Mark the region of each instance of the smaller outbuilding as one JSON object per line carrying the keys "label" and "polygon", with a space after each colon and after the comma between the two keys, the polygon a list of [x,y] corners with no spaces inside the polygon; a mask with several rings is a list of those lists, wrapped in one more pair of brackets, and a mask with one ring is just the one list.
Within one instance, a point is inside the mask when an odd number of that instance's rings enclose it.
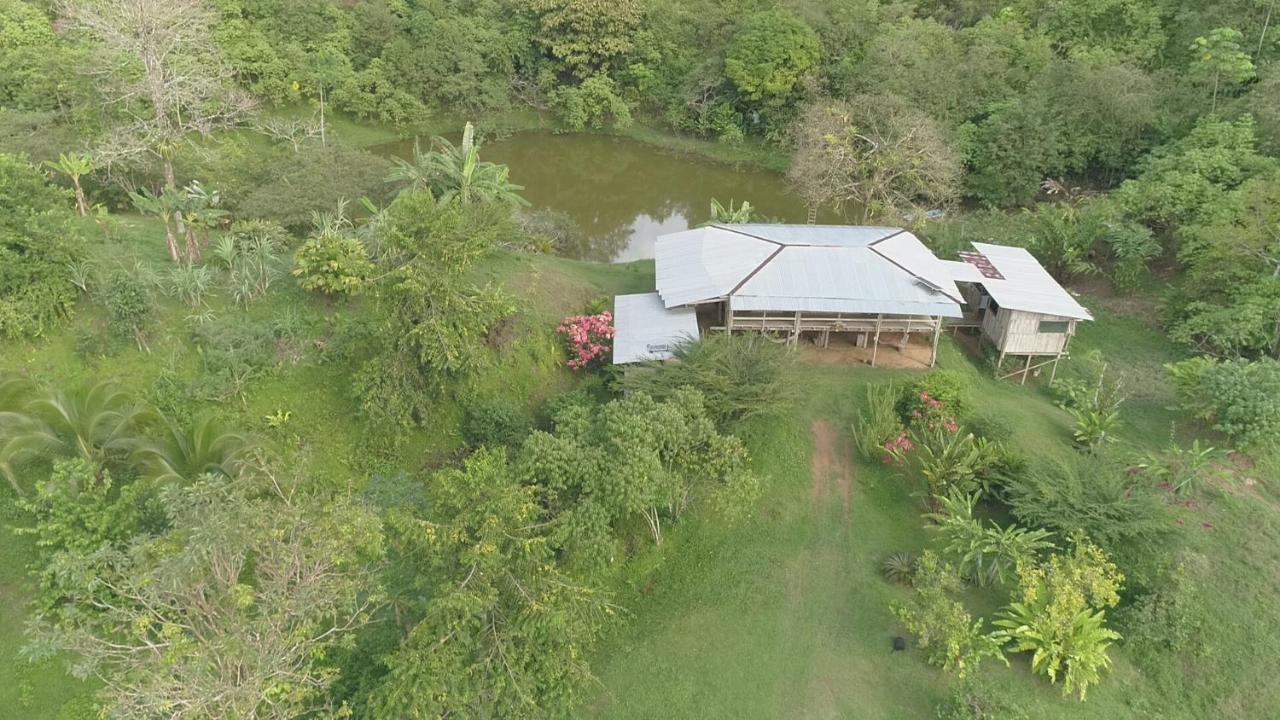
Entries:
{"label": "smaller outbuilding", "polygon": [[657,293],[616,295],[614,309],[615,340],[613,351],[613,364],[635,363],[650,360],[667,360],[672,358],[672,350],[678,343],[700,337],[695,308],[688,307],[667,309]]}
{"label": "smaller outbuilding", "polygon": [[1022,248],[974,242],[973,251],[959,253],[961,261],[945,261],[965,300],[966,318],[981,329],[981,337],[999,352],[997,367],[1001,369],[1009,356],[1026,358],[1019,369],[1002,377],[1021,374],[1023,382],[1033,370],[1052,364],[1054,374],[1058,363],[1066,354],[1079,322],[1093,319],[1089,311],[1058,283],[1028,251]]}

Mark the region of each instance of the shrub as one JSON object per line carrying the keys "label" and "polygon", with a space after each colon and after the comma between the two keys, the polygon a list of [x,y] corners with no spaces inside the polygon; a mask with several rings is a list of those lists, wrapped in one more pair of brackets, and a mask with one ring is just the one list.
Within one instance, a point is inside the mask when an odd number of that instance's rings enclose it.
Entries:
{"label": "shrub", "polygon": [[143,326],[154,310],[154,297],[145,277],[136,272],[120,269],[110,275],[102,293],[102,299],[110,314],[112,322],[117,330],[134,338],[140,349],[147,349],[143,332]]}
{"label": "shrub", "polygon": [[600,364],[609,356],[614,335],[612,314],[608,310],[598,314],[566,317],[555,332],[566,337],[570,357],[566,364],[570,369],[581,370],[591,366]]}
{"label": "shrub", "polygon": [[290,229],[301,230],[310,224],[314,212],[329,211],[346,199],[368,196],[379,203],[386,198],[388,190],[385,179],[391,167],[390,161],[368,152],[335,144],[324,146],[304,144],[299,152],[279,151],[263,158],[260,171],[246,182],[248,189],[240,200],[237,215],[269,220]]}
{"label": "shrub", "polygon": [[504,395],[483,395],[468,400],[462,425],[462,434],[468,445],[474,448],[482,446],[516,448],[533,429],[532,416],[522,404]]}
{"label": "shrub", "polygon": [[993,634],[982,634],[983,620],[974,621],[964,607],[951,596],[961,589],[962,585],[953,568],[943,563],[931,551],[925,551],[920,557],[912,580],[914,591],[908,602],[892,604],[893,613],[917,639],[919,646],[926,650],[929,663],[954,672],[962,678],[974,670],[985,657],[995,657],[1007,663],[1001,651],[1003,642]]}
{"label": "shrub", "polygon": [[193,339],[202,361],[202,375],[192,391],[197,398],[207,400],[245,399],[250,383],[273,366],[274,334],[268,322],[253,321],[243,317],[220,319],[197,327],[193,332]]}
{"label": "shrub", "polygon": [[1182,409],[1203,420],[1210,421],[1215,429],[1225,433],[1242,446],[1253,449],[1273,448],[1280,444],[1280,362],[1270,359],[1251,361],[1239,360],[1219,362],[1200,358],[1167,365],[1172,373]]}
{"label": "shrub", "polygon": [[1036,674],[1044,675],[1053,683],[1063,679],[1063,695],[1077,693],[1082,701],[1086,698],[1088,688],[1099,681],[1101,672],[1111,665],[1107,650],[1120,635],[1105,626],[1105,609],[1116,606],[1124,577],[1102,551],[1078,535],[1070,552],[1051,556],[1040,564],[1025,563],[1018,566],[1020,587],[994,624],[1003,629],[998,636],[1011,642],[1014,652],[1032,652],[1031,667]]}
{"label": "shrub", "polygon": [[355,238],[326,233],[307,240],[298,251],[295,257],[295,266],[292,273],[304,290],[322,293],[326,295],[351,295],[360,292],[373,269],[365,245]]}
{"label": "shrub", "polygon": [[1110,553],[1124,555],[1130,558],[1147,553],[1160,553],[1165,540],[1176,528],[1172,510],[1161,495],[1141,475],[1103,455],[1082,455],[1071,461],[1035,468],[1006,484],[1006,499],[1019,522],[1027,526],[1047,528],[1064,537],[1081,531]]}
{"label": "shrub", "polygon": [[892,384],[867,385],[865,390],[866,398],[865,404],[855,410],[855,421],[853,427],[854,440],[858,448],[867,459],[878,459],[883,456],[886,442],[902,436],[903,426],[896,409],[898,394],[897,388]]}
{"label": "shrub", "polygon": [[788,406],[792,399],[792,391],[786,376],[793,358],[786,349],[760,336],[752,334],[717,334],[680,343],[672,350],[676,362],[654,363],[625,375],[621,384],[624,390],[644,392],[658,399],[671,397],[678,388],[691,387],[705,396],[708,412],[722,427],[754,416],[773,414]]}
{"label": "shrub", "polygon": [[76,227],[71,195],[47,183],[42,171],[19,157],[0,153],[0,337],[14,338],[37,335],[69,313],[77,297],[77,290],[71,281],[71,265],[83,259],[83,241]]}
{"label": "shrub", "polygon": [[957,419],[964,419],[971,412],[972,406],[970,382],[964,375],[952,370],[935,370],[909,382],[902,388],[897,407],[900,416],[904,422],[908,422],[916,411],[924,412],[928,407],[928,400],[933,399],[946,406],[951,416]]}
{"label": "shrub", "polygon": [[906,552],[895,552],[886,557],[881,564],[881,572],[885,579],[898,584],[908,584],[911,580],[918,559],[913,554]]}

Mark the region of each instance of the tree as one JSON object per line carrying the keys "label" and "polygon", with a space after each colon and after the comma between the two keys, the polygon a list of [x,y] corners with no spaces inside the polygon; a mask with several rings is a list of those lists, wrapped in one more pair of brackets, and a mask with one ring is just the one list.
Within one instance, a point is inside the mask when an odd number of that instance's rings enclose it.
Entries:
{"label": "tree", "polygon": [[580,79],[590,76],[633,49],[635,34],[644,15],[644,0],[521,0],[521,4],[537,16],[538,28],[533,38]]}
{"label": "tree", "polygon": [[480,143],[476,140],[474,126],[469,122],[465,125],[461,144],[456,146],[444,138],[433,138],[431,151],[422,154],[415,143],[412,163],[395,157],[396,167],[388,177],[389,182],[407,182],[409,191],[429,191],[440,204],[447,204],[456,201],[463,204],[490,203],[519,207],[530,204],[518,194],[524,188],[509,181],[509,168],[505,165],[479,161]]}
{"label": "tree", "polygon": [[1031,20],[1032,24],[1043,29],[1052,39],[1057,49],[1068,55],[1080,55],[1099,51],[1129,58],[1141,63],[1148,62],[1162,50],[1167,40],[1161,21],[1163,6],[1143,0],[1074,0],[1070,2],[1060,2],[1056,0],[1020,0],[1014,5]]}
{"label": "tree", "polygon": [[547,532],[556,519],[538,505],[536,489],[518,482],[501,450],[481,450],[469,458],[462,468],[435,473],[428,485],[433,509],[427,518],[396,511],[390,518],[393,556],[410,565],[414,579],[409,601],[414,620],[404,642],[386,659],[389,673],[372,697],[370,716],[427,718],[450,717],[474,718],[499,717],[554,718],[565,717],[590,675],[586,656],[605,619],[615,611],[604,592],[568,576],[559,565]]}
{"label": "tree", "polygon": [[1225,357],[1252,356],[1268,353],[1280,358],[1280,174],[1272,172],[1249,179],[1224,199],[1220,206],[1201,222],[1179,229],[1179,258],[1186,269],[1185,278],[1171,300],[1171,338],[1202,352]]}
{"label": "tree", "polygon": [[427,192],[403,192],[383,213],[377,228],[383,260],[392,265],[384,269],[376,289],[379,299],[375,333],[370,339],[377,352],[359,368],[355,382],[363,409],[372,417],[401,429],[425,420],[432,400],[480,366],[485,358],[483,340],[491,327],[514,310],[510,300],[493,285],[475,285],[468,274],[475,263],[494,249],[498,238],[508,231],[509,210],[489,205],[435,202]]}
{"label": "tree", "polygon": [[159,717],[207,720],[230,717],[288,719],[322,708],[325,691],[336,675],[322,660],[327,652],[348,642],[379,601],[378,585],[369,565],[381,558],[382,538],[379,519],[357,503],[341,498],[294,496],[270,490],[281,486],[276,477],[259,476],[250,484],[207,481],[189,487],[171,486],[159,495],[170,529],[155,535],[137,534],[120,547],[105,545],[88,550],[68,549],[53,557],[67,602],[37,616],[28,650],[34,657],[68,654],[74,676],[97,678],[108,714],[123,717]]}
{"label": "tree", "polygon": [[747,467],[747,450],[736,437],[719,434],[708,415],[701,395],[686,388],[661,403],[638,391],[597,409],[585,404],[570,404],[555,415],[554,432],[535,432],[527,439],[517,462],[517,470],[523,482],[536,486],[548,510],[558,518],[553,538],[571,568],[593,573],[606,571],[615,561],[617,525],[643,522],[655,544],[661,543],[663,521],[677,520],[688,507],[704,501],[732,520],[749,513],[759,492],[758,481]]}
{"label": "tree", "polygon": [[782,10],[767,10],[750,15],[726,48],[724,74],[748,100],[767,106],[779,106],[793,100],[807,77],[817,66],[820,54],[818,37],[812,28],[795,16]]}
{"label": "tree", "polygon": [[165,233],[167,246],[170,258],[175,263],[181,262],[183,255],[179,248],[174,230],[174,221],[181,208],[183,200],[181,194],[176,189],[166,188],[158,194],[144,188],[139,191],[130,193],[130,197],[134,206],[140,213],[157,217],[161,219]]}
{"label": "tree", "polygon": [[[148,157],[160,160],[165,188],[178,190],[173,158],[191,135],[208,136],[213,130],[237,125],[253,105],[248,96],[231,85],[231,72],[214,39],[214,14],[202,0],[62,0],[60,8],[73,25],[96,42],[100,52],[90,67],[84,69],[99,78],[101,90],[110,103],[127,109],[142,104],[144,112],[122,112],[94,155],[109,167],[114,163],[133,163]],[[174,216],[180,231],[184,231],[181,211]]]}
{"label": "tree", "polygon": [[896,219],[914,210],[947,207],[958,195],[961,172],[960,162],[933,121],[898,98],[861,96],[849,101],[827,101],[808,106],[798,123],[788,180],[812,211],[824,205],[857,207],[863,222],[878,218]]}
{"label": "tree", "polygon": [[1253,78],[1255,69],[1249,54],[1242,49],[1243,35],[1233,28],[1220,27],[1213,30],[1206,36],[1198,36],[1190,48],[1193,54],[1192,72],[1204,79],[1211,80],[1213,89],[1212,100],[1212,111],[1216,112],[1220,87],[1224,83],[1234,86]]}
{"label": "tree", "polygon": [[1019,591],[994,624],[1003,629],[998,635],[1011,642],[1014,651],[1033,652],[1032,669],[1055,683],[1062,677],[1064,696],[1075,692],[1083,702],[1089,687],[1099,682],[1101,671],[1111,666],[1107,650],[1121,635],[1105,627],[1105,608],[1115,607],[1119,600],[1118,593],[1124,578],[1101,550],[1078,535],[1069,553],[1051,556],[1046,562],[1037,565],[1025,564],[1019,567]]}
{"label": "tree", "polygon": [[60,153],[56,162],[46,161],[46,166],[55,171],[67,177],[72,183],[74,190],[77,210],[80,216],[87,216],[89,211],[87,200],[80,181],[81,177],[93,171],[94,167],[93,161],[90,155],[81,153]]}

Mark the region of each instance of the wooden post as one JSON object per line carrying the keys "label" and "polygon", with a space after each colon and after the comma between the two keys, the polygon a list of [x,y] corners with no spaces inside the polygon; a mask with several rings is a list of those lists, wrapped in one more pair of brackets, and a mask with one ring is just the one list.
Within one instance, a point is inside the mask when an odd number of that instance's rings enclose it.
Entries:
{"label": "wooden post", "polygon": [[792,334],[791,343],[793,347],[798,347],[798,343],[801,331],[802,312],[798,311],[795,314],[794,324]]}
{"label": "wooden post", "polygon": [[823,332],[822,341],[822,347],[825,349],[829,347],[830,332],[830,328],[826,328]]}
{"label": "wooden post", "polygon": [[1056,356],[1052,366],[1050,380],[1050,385],[1052,385],[1056,377],[1056,371],[1058,368],[1058,364],[1062,357],[1062,352],[1060,351]]}
{"label": "wooden post", "polygon": [[1024,370],[1022,374],[1021,383],[1019,384],[1025,385],[1031,368],[1032,361],[1033,355],[1028,354]]}
{"label": "wooden post", "polygon": [[873,339],[872,349],[871,366],[876,367],[876,358],[878,350],[880,331],[883,314],[878,314],[875,327],[875,331]]}
{"label": "wooden post", "polygon": [[725,324],[726,334],[732,335],[733,329],[733,321],[732,298],[727,296],[724,306],[725,316]]}
{"label": "wooden post", "polygon": [[932,341],[932,347],[930,367],[935,367],[938,353],[938,348],[942,324],[942,317],[938,315],[936,322],[935,328]]}

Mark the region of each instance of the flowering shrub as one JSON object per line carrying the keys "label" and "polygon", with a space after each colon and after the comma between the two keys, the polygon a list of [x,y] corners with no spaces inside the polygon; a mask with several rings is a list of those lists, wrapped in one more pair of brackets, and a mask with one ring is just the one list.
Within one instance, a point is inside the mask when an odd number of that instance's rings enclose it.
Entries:
{"label": "flowering shrub", "polygon": [[567,363],[568,367],[575,370],[581,370],[605,358],[611,349],[611,341],[614,336],[613,318],[610,312],[606,311],[596,315],[580,315],[566,318],[557,329],[557,333],[566,336],[570,357]]}
{"label": "flowering shrub", "polygon": [[930,497],[942,497],[954,490],[962,492],[985,492],[991,476],[995,474],[1001,461],[1001,449],[998,443],[978,438],[971,432],[962,433],[960,425],[948,410],[947,404],[923,390],[911,398],[915,407],[907,417],[907,430],[885,442],[882,462],[910,468],[925,481]]}

